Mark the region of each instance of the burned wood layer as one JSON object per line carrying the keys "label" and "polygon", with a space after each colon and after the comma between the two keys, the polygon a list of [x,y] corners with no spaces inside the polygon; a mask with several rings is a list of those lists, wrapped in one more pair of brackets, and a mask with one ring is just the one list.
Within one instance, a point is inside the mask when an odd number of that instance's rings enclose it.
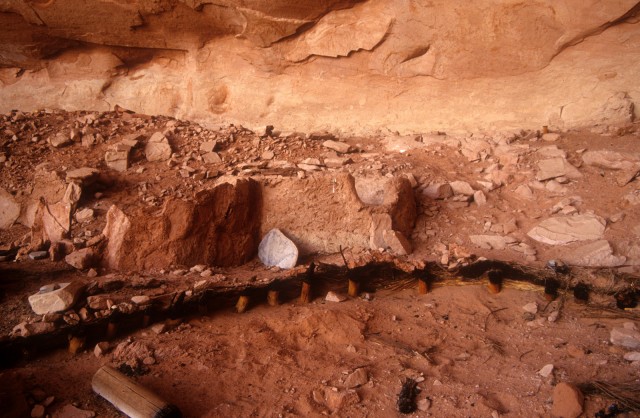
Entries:
{"label": "burned wood layer", "polygon": [[[236,281],[231,277],[223,283],[208,283],[204,285],[178,288],[150,298],[148,304],[141,306],[127,304],[113,305],[107,315],[79,321],[75,325],[60,321],[53,331],[23,337],[7,336],[0,337],[0,369],[11,367],[55,349],[67,346],[74,337],[82,339],[88,345],[121,336],[166,319],[176,319],[196,315],[204,315],[213,311],[235,307],[237,312],[243,312],[253,306],[265,303],[273,306],[283,302],[306,303],[332,290],[352,294],[354,282],[358,293],[369,293],[384,289],[388,290],[417,289],[418,293],[426,293],[435,287],[469,285],[486,283],[490,293],[498,293],[502,287],[542,291],[548,300],[569,295],[583,301],[592,293],[611,298],[611,303],[604,305],[588,304],[587,311],[602,316],[640,319],[640,314],[625,308],[635,308],[640,291],[635,287],[639,277],[619,274],[612,270],[576,269],[559,269],[552,265],[542,269],[494,260],[479,260],[450,271],[433,262],[413,262],[383,254],[368,254],[365,259],[356,260],[344,266],[318,262],[279,274],[264,271],[265,279],[255,275],[252,280],[229,284]],[[76,305],[76,309],[88,306],[86,298]]]}

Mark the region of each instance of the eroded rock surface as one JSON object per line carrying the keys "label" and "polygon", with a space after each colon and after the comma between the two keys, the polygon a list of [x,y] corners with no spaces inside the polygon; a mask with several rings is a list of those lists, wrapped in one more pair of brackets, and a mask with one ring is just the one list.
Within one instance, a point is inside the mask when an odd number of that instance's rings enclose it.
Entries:
{"label": "eroded rock surface", "polygon": [[427,3],[343,0],[309,1],[173,1],[87,2],[54,0],[46,2],[11,0],[0,3],[0,86],[0,111],[46,107],[106,110],[119,106],[150,114],[162,114],[213,122],[233,119],[253,126],[272,124],[299,130],[335,129],[370,133],[384,126],[393,131],[409,133],[446,129],[562,127],[627,123],[636,117],[638,93],[635,87],[640,69],[638,2],[633,0],[610,1],[597,7],[577,0],[542,1],[529,4],[484,0],[468,4],[438,0]]}

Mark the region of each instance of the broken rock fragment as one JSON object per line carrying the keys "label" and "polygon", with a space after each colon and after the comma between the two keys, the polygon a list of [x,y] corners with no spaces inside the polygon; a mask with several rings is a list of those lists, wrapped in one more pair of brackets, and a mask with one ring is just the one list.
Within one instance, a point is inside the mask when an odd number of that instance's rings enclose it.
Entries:
{"label": "broken rock fragment", "polygon": [[423,189],[423,194],[433,199],[445,199],[453,196],[453,189],[449,183],[432,183]]}
{"label": "broken rock fragment", "polygon": [[559,157],[553,158],[538,161],[538,166],[539,170],[535,177],[539,181],[551,180],[555,178],[564,176],[570,179],[578,179],[582,177],[582,175],[578,169],[569,163],[566,159]]}
{"label": "broken rock fragment", "polygon": [[350,145],[345,143],[332,140],[326,140],[328,141],[324,141],[322,145],[325,147],[340,153],[347,153],[351,151],[351,149],[352,149]]}
{"label": "broken rock fragment", "polygon": [[20,214],[20,205],[16,202],[11,194],[7,192],[2,188],[0,188],[0,229],[5,229],[11,227],[18,218]]}
{"label": "broken rock fragment", "polygon": [[393,254],[400,255],[407,255],[412,253],[412,246],[408,239],[404,236],[401,232],[388,229],[383,231],[383,238],[386,245]]}
{"label": "broken rock fragment", "polygon": [[84,270],[89,268],[93,266],[95,262],[96,258],[95,251],[91,248],[84,248],[73,252],[65,257],[65,262],[75,268],[79,270]]}
{"label": "broken rock fragment", "polygon": [[452,189],[454,194],[459,195],[471,196],[474,195],[475,191],[474,190],[468,182],[462,181],[453,181],[449,183]]}
{"label": "broken rock fragment", "polygon": [[298,257],[298,250],[295,244],[283,234],[280,230],[276,228],[268,232],[260,243],[258,250],[258,255],[261,261],[267,266],[277,266],[284,269],[289,269],[295,267]]}
{"label": "broken rock fragment", "polygon": [[151,162],[166,161],[171,157],[172,151],[171,147],[168,140],[164,134],[157,132],[150,137],[148,142],[145,148],[145,155],[147,160]]}
{"label": "broken rock fragment", "polygon": [[594,240],[601,239],[605,229],[605,221],[601,217],[589,214],[581,215],[553,217],[545,220],[529,231],[527,235],[533,239],[540,242],[551,245],[562,245],[577,241]]}
{"label": "broken rock fragment", "polygon": [[490,249],[503,250],[510,244],[515,244],[517,241],[513,238],[507,236],[491,235],[470,235],[470,239],[473,244],[481,248],[486,249]]}
{"label": "broken rock fragment", "polygon": [[117,171],[124,172],[129,168],[129,151],[122,151],[110,150],[105,153],[105,161],[107,166]]}

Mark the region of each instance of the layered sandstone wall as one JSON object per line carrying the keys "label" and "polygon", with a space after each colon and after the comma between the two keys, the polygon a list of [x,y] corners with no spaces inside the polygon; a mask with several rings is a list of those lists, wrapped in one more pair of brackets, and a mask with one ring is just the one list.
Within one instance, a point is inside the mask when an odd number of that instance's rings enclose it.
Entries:
{"label": "layered sandstone wall", "polygon": [[634,104],[640,99],[640,2],[629,0],[596,1],[556,0],[400,1],[368,0],[283,1],[249,0],[145,0],[123,1],[0,0],[0,110],[50,108],[107,110],[119,105],[142,113],[170,115],[214,124],[236,122],[252,127],[271,124],[285,130],[328,130],[368,134],[381,130],[404,133],[455,130],[538,128],[543,125],[564,129],[573,127],[630,122],[635,116]]}

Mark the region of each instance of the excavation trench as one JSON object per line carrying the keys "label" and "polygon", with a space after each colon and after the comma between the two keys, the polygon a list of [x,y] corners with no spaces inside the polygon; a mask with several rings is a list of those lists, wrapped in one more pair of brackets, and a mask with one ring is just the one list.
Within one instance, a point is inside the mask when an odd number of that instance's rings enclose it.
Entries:
{"label": "excavation trench", "polygon": [[[249,280],[227,276],[224,283],[197,288],[181,286],[169,292],[151,297],[149,303],[143,306],[128,305],[126,310],[121,310],[121,305],[114,305],[109,315],[71,325],[60,320],[54,331],[22,337],[3,336],[0,340],[0,368],[6,369],[34,359],[51,351],[68,346],[72,338],[81,338],[85,347],[91,347],[97,343],[123,337],[137,330],[165,320],[174,324],[185,318],[236,308],[238,300],[244,300],[243,312],[261,304],[302,303],[300,296],[305,283],[311,286],[310,300],[321,299],[329,290],[346,295],[350,281],[357,282],[359,295],[373,294],[380,290],[400,290],[414,288],[419,294],[421,288],[429,291],[436,287],[486,284],[489,292],[498,293],[504,287],[543,292],[549,301],[559,298],[582,298],[585,279],[593,272],[586,269],[575,269],[561,273],[548,269],[541,269],[494,260],[477,261],[454,270],[446,270],[436,263],[426,263],[423,268],[416,268],[404,259],[378,253],[370,253],[367,260],[350,267],[318,262],[314,272],[309,274],[309,266],[301,266],[285,274],[276,275],[264,269]],[[588,294],[599,295],[601,300],[612,302],[597,308],[606,309],[615,301],[619,304],[623,297],[632,308],[637,296],[632,278],[617,275],[614,285],[590,284],[587,288]],[[635,318],[634,314],[619,310],[611,315]],[[89,308],[85,297],[75,308]],[[277,292],[276,303],[269,299],[269,292]],[[107,293],[99,296],[118,298]],[[421,280],[426,286],[420,286]]]}

